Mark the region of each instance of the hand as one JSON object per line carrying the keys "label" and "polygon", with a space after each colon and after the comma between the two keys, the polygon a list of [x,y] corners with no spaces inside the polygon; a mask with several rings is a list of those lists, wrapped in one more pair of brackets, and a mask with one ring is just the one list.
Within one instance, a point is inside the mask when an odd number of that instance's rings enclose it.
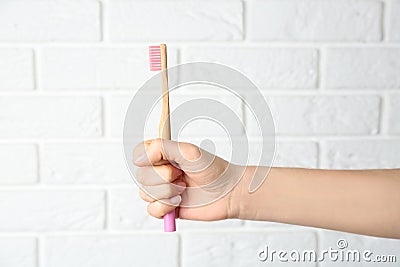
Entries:
{"label": "hand", "polygon": [[[177,207],[177,217],[184,219],[210,221],[231,218],[280,222],[385,237],[400,238],[399,222],[400,218],[400,196],[398,192],[400,184],[400,170],[367,170],[349,171],[288,168],[270,168],[266,166],[242,166],[234,165],[191,144],[157,139],[142,143],[134,150],[134,161],[138,168],[136,178],[141,185],[140,196],[149,203],[148,211],[152,216],[160,218]],[[260,185],[254,191],[252,185]]]}
{"label": "hand", "polygon": [[147,210],[149,214],[157,218],[161,218],[166,214],[178,207],[176,214],[178,218],[193,220],[215,221],[234,217],[234,212],[231,208],[231,190],[236,183],[240,167],[230,164],[226,161],[201,149],[193,144],[178,142],[167,140],[156,139],[147,141],[138,145],[134,151],[134,164],[139,167],[136,173],[136,179],[141,186],[140,196],[144,201],[149,202]]}

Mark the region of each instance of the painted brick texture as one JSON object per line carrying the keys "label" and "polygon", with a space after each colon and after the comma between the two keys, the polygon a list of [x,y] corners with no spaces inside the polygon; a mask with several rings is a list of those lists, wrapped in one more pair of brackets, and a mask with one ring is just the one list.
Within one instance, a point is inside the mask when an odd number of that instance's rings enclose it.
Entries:
{"label": "painted brick texture", "polygon": [[[0,1],[0,267],[120,266],[264,266],[268,264],[257,259],[258,250],[268,244],[275,249],[321,250],[336,246],[338,238],[345,238],[351,248],[370,249],[376,253],[396,255],[399,261],[400,242],[396,240],[388,240],[275,223],[234,220],[211,222],[177,220],[178,233],[169,234],[162,233],[162,221],[150,217],[124,162],[122,135],[126,110],[134,94],[155,73],[149,71],[147,46],[164,42],[168,44],[168,66],[197,61],[217,62],[226,65],[244,74],[259,88],[271,111],[276,133],[276,147],[273,166],[340,169],[400,168],[400,0],[274,0],[162,1],[128,0],[48,0],[22,1]],[[219,102],[232,111],[249,135],[249,164],[259,164],[257,155],[263,148],[257,125],[245,104],[247,100],[255,97],[255,93],[244,91],[240,97],[214,85],[186,85],[171,93],[171,111],[175,110],[187,101],[205,97]],[[176,118],[172,117],[179,140],[202,144],[204,138],[214,142],[217,154],[227,159],[231,156],[230,137],[245,142],[244,129],[236,128],[228,135],[214,122],[201,120],[194,121],[177,130]],[[156,105],[150,117],[144,138],[157,138],[160,105]],[[308,262],[298,266],[331,266],[335,264]],[[349,263],[342,266],[365,266],[361,263]],[[275,262],[273,266],[289,265]],[[385,263],[389,267],[399,263]],[[161,94],[150,90],[148,94]]]}

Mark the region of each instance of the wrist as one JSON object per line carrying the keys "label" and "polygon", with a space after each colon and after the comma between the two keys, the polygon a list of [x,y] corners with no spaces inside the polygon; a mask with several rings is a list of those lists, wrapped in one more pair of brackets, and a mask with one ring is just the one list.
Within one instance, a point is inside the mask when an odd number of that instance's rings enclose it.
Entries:
{"label": "wrist", "polygon": [[[270,179],[277,174],[271,174],[276,173],[277,169],[275,168],[251,166],[246,166],[242,176],[240,180],[234,188],[231,193],[229,207],[230,205],[230,212],[229,214],[230,218],[249,220],[261,220],[274,221],[277,208],[275,201],[276,197],[282,194],[276,186],[276,178],[275,183]],[[256,191],[249,192],[250,185],[254,177],[261,174],[272,177],[266,177]],[[258,169],[260,168],[266,168],[264,169]]]}
{"label": "wrist", "polygon": [[241,175],[239,182],[235,185],[230,194],[228,201],[228,218],[233,219],[247,219],[246,210],[249,204],[248,201],[249,194],[248,189],[252,177],[252,173],[254,173],[254,166],[245,166],[244,172],[242,168],[239,170],[241,173],[237,175]]}

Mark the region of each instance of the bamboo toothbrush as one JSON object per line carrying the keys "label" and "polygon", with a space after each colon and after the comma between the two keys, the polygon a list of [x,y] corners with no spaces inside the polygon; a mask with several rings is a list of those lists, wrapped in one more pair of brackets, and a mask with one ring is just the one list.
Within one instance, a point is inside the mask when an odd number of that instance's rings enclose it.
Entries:
{"label": "bamboo toothbrush", "polygon": [[[161,71],[162,85],[162,112],[160,120],[159,129],[159,138],[171,140],[169,109],[169,100],[168,85],[167,62],[167,49],[165,44],[161,44],[158,46],[149,46],[149,51],[150,71]],[[164,232],[172,232],[176,231],[175,216],[175,209],[167,214],[163,217],[164,221]]]}

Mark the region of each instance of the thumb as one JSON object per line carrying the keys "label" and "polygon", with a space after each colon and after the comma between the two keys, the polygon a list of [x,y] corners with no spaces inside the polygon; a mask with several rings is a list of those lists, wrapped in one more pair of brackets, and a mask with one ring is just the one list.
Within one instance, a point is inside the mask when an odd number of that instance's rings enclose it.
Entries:
{"label": "thumb", "polygon": [[144,166],[165,164],[169,162],[176,167],[189,172],[194,172],[201,171],[208,167],[214,160],[215,156],[200,148],[195,145],[189,143],[172,141],[173,140],[159,139],[154,139],[140,144],[135,148],[134,157],[134,164],[140,167]]}

